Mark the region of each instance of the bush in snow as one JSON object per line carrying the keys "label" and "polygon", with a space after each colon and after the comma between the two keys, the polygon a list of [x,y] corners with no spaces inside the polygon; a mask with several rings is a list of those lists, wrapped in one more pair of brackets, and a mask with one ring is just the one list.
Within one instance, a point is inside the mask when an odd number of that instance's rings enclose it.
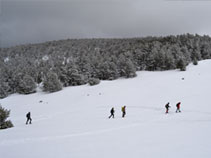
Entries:
{"label": "bush in snow", "polygon": [[57,74],[52,72],[49,72],[45,77],[43,83],[43,90],[47,92],[53,92],[60,91],[62,89],[62,85],[59,79],[58,78]]}
{"label": "bush in snow", "polygon": [[90,78],[88,82],[90,84],[88,85],[94,86],[92,85],[96,85],[100,83],[100,80],[96,78]]}
{"label": "bush in snow", "polygon": [[36,92],[36,84],[34,80],[31,76],[27,75],[25,75],[19,82],[17,89],[16,89],[18,93],[23,94],[30,94]]}
{"label": "bush in snow", "polygon": [[0,129],[4,129],[8,128],[13,127],[13,125],[11,121],[6,119],[8,118],[10,114],[10,110],[4,109],[0,104]]}
{"label": "bush in snow", "polygon": [[74,86],[78,85],[82,85],[86,83],[83,75],[78,73],[72,73],[69,77],[69,85]]}

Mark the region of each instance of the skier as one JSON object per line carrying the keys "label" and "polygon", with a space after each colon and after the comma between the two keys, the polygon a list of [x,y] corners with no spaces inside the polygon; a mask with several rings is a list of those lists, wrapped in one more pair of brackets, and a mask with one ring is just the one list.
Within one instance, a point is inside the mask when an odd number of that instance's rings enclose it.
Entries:
{"label": "skier", "polygon": [[112,107],[111,111],[110,109],[111,116],[110,114],[109,119],[112,117],[114,118],[114,112],[115,114],[114,107]]}
{"label": "skier", "polygon": [[122,109],[122,117],[124,118],[126,114],[126,106],[123,106]]}
{"label": "skier", "polygon": [[170,107],[169,102],[165,105],[166,111],[166,115],[168,112]]}
{"label": "skier", "polygon": [[27,120],[26,123],[27,125],[29,121],[30,125],[32,123],[31,114],[29,111],[26,115]]}
{"label": "skier", "polygon": [[177,111],[176,109],[176,113],[178,112],[182,112],[180,110],[180,106],[181,102],[178,102],[176,105]]}

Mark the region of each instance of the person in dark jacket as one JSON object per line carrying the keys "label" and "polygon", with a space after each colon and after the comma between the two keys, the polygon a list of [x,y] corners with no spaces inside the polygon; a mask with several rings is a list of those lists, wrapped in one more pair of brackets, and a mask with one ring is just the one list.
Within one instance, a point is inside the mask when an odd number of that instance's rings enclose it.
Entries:
{"label": "person in dark jacket", "polygon": [[177,110],[176,108],[176,113],[179,112],[181,112],[180,108],[181,102],[178,102],[176,105]]}
{"label": "person in dark jacket", "polygon": [[30,125],[32,123],[31,114],[29,111],[26,115],[27,120],[26,123],[27,125],[29,121]]}
{"label": "person in dark jacket", "polygon": [[166,110],[166,115],[169,111],[169,107],[170,109],[169,101],[165,106]]}
{"label": "person in dark jacket", "polygon": [[109,119],[112,117],[114,118],[114,115],[115,111],[113,106],[111,110],[110,109],[111,116],[110,114]]}
{"label": "person in dark jacket", "polygon": [[122,110],[122,117],[124,118],[126,114],[126,106],[123,106],[121,110]]}

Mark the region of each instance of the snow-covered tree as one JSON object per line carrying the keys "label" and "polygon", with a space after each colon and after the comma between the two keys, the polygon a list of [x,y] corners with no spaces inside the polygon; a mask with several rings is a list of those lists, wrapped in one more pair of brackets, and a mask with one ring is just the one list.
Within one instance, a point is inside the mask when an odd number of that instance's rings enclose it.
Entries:
{"label": "snow-covered tree", "polygon": [[184,59],[182,58],[178,60],[177,64],[177,68],[178,68],[182,71],[186,71],[186,63]]}
{"label": "snow-covered tree", "polygon": [[125,57],[122,55],[120,55],[119,60],[119,66],[120,76],[123,76],[127,78],[135,77],[136,75],[136,70],[135,66],[130,59],[123,58]]}
{"label": "snow-covered tree", "polygon": [[35,83],[33,78],[31,76],[27,75],[26,75],[21,79],[20,78],[19,83],[17,88],[17,92],[21,94],[30,94],[36,92],[36,83]]}
{"label": "snow-covered tree", "polygon": [[43,90],[47,92],[53,92],[60,91],[62,89],[62,85],[59,79],[58,78],[57,74],[52,72],[49,72],[45,77],[43,83]]}
{"label": "snow-covered tree", "polygon": [[96,78],[90,78],[88,82],[90,84],[88,85],[94,86],[92,85],[96,85],[100,83],[100,80]]}
{"label": "snow-covered tree", "polygon": [[78,85],[82,85],[86,83],[84,76],[85,75],[80,74],[76,72],[74,73],[72,73],[69,77],[69,85],[74,86]]}
{"label": "snow-covered tree", "polygon": [[13,125],[11,121],[9,120],[6,119],[8,118],[10,114],[10,110],[8,110],[4,108],[0,105],[0,129],[4,129],[13,127]]}

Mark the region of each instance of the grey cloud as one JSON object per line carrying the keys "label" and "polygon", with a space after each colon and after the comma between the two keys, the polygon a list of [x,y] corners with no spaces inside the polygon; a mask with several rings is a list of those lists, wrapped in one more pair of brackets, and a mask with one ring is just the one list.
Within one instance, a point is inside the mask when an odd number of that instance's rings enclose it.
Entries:
{"label": "grey cloud", "polygon": [[0,34],[1,46],[8,46],[27,43],[33,43],[69,38],[106,38],[119,37],[117,38],[148,36],[148,35],[159,36],[163,35],[188,33],[211,34],[210,28],[211,22],[208,20],[211,19],[211,1],[206,1],[202,2],[198,1],[182,2],[184,1],[142,0],[77,0],[64,1],[54,0],[37,1],[33,0],[24,1],[20,0],[9,0],[1,2],[0,27]]}

